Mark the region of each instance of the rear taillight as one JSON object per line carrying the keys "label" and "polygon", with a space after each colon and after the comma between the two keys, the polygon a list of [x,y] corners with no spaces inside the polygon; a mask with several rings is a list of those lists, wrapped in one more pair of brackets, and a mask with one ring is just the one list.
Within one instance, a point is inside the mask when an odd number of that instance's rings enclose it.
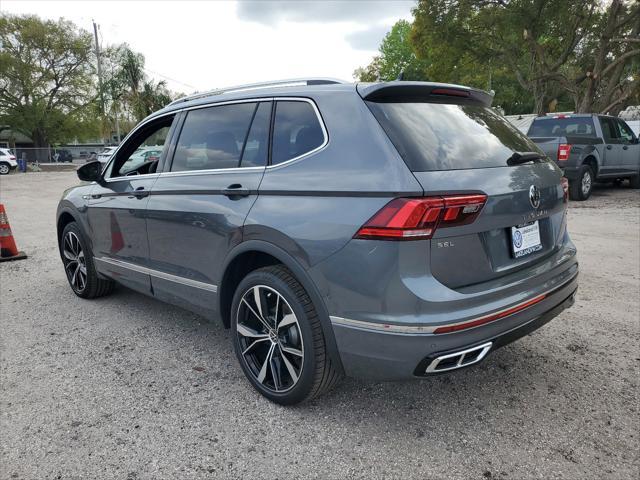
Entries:
{"label": "rear taillight", "polygon": [[569,198],[569,182],[567,178],[566,177],[562,177],[561,179],[561,183],[563,191],[563,200],[566,204],[567,203]]}
{"label": "rear taillight", "polygon": [[571,148],[571,144],[561,144],[558,146],[558,150],[557,155],[558,161],[567,161],[569,158]]}
{"label": "rear taillight", "polygon": [[359,229],[354,238],[365,239],[398,240],[405,240],[428,239],[432,237],[437,228],[451,227],[469,224],[475,220],[486,202],[487,196],[483,194],[438,196],[422,198],[397,198],[387,204]]}

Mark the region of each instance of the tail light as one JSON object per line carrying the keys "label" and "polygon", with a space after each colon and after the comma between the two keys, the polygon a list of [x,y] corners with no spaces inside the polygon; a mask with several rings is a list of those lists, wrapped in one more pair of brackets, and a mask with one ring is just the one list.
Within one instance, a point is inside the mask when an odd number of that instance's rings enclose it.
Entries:
{"label": "tail light", "polygon": [[569,144],[561,144],[558,146],[558,150],[557,155],[558,161],[567,161],[569,158],[570,151],[571,149],[571,145]]}
{"label": "tail light", "polygon": [[569,198],[569,182],[567,178],[566,177],[562,177],[561,179],[561,183],[563,191],[563,200],[566,204],[567,203]]}
{"label": "tail light", "polygon": [[420,198],[397,198],[387,204],[359,229],[353,238],[366,239],[399,240],[431,239],[437,228],[465,225],[474,222],[486,202],[487,196],[483,194],[466,195],[439,196]]}

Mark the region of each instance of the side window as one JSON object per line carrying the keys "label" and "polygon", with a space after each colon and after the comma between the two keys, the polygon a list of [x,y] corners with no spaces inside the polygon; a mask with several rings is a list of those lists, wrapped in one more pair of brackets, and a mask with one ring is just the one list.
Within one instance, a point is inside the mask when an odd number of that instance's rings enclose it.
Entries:
{"label": "side window", "polygon": [[277,101],[276,106],[272,153],[272,164],[275,165],[300,156],[317,148],[324,143],[324,134],[318,118],[312,105],[304,101]]}
{"label": "side window", "polygon": [[237,104],[216,106],[189,111],[183,125],[178,142],[171,167],[171,171],[183,171],[213,169],[235,168],[239,166],[242,151],[256,107],[256,103],[243,103]]}
{"label": "side window", "polygon": [[140,131],[135,133],[119,151],[112,168],[111,177],[117,177],[141,174],[154,173],[165,147],[174,116],[171,116],[152,123],[141,128]]}
{"label": "side window", "polygon": [[260,102],[253,119],[250,130],[245,143],[240,162],[240,167],[257,167],[266,166],[268,155],[269,132],[270,126],[272,102]]}
{"label": "side window", "polygon": [[631,129],[625,122],[621,120],[617,120],[621,140],[625,143],[631,143],[634,139],[634,135]]}
{"label": "side window", "polygon": [[617,131],[615,123],[613,119],[604,117],[599,118],[603,133],[603,136],[606,143],[616,143],[618,135],[617,136]]}

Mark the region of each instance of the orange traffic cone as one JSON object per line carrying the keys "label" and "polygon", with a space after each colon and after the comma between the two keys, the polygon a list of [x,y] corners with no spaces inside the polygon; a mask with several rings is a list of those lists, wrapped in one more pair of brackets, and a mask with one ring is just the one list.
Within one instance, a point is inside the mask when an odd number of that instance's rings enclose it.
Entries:
{"label": "orange traffic cone", "polygon": [[17,260],[27,258],[27,256],[24,252],[18,251],[12,234],[7,216],[3,204],[0,204],[0,261]]}

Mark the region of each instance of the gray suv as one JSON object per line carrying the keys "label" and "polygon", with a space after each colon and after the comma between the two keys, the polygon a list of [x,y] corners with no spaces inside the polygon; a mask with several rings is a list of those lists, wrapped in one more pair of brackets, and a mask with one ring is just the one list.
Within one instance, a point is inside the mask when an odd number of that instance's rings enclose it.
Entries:
{"label": "gray suv", "polygon": [[[352,84],[325,79],[307,79],[218,90],[181,99],[145,119],[126,138],[103,170],[97,161],[78,168],[78,177],[88,183],[66,190],[57,210],[57,227],[61,256],[70,286],[83,299],[111,293],[114,282],[222,322],[230,330],[238,360],[249,381],[265,397],[282,404],[294,404],[326,392],[345,375],[385,380],[422,378],[478,364],[490,352],[542,326],[572,304],[577,287],[578,266],[576,250],[567,233],[567,186],[558,167],[532,143],[490,107],[490,94],[457,85],[411,82]],[[160,157],[141,163],[135,160],[137,151],[160,146]]]}

